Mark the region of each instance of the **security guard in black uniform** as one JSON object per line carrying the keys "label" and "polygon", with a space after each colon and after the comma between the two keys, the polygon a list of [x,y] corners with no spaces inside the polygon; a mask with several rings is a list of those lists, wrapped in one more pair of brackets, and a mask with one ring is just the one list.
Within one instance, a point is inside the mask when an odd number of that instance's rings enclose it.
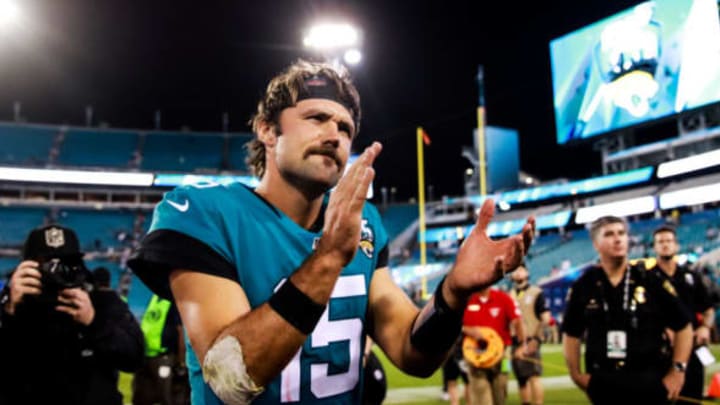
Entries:
{"label": "security guard in black uniform", "polygon": [[[684,381],[684,373],[692,344],[692,332],[688,313],[679,301],[671,284],[646,271],[644,266],[630,266],[627,258],[628,246],[627,224],[622,218],[607,216],[592,222],[590,232],[594,247],[599,255],[599,263],[588,267],[580,278],[574,282],[568,296],[563,326],[563,344],[568,369],[575,384],[585,391],[593,404],[662,404],[677,398]],[[580,371],[580,342],[586,332],[585,374]],[[672,351],[667,347],[664,333],[665,327],[675,331]]]}
{"label": "security guard in black uniform", "polygon": [[[674,259],[679,250],[679,246],[674,226],[665,224],[655,229],[653,233],[653,245],[656,255],[656,263],[651,269],[664,280],[671,282],[677,293],[680,300],[692,314],[692,321],[695,349],[708,344],[710,340],[710,331],[713,326],[715,317],[713,305],[709,292],[699,273],[695,272],[685,265],[679,265]],[[684,398],[690,398],[697,401],[678,401],[678,404],[691,404],[703,399],[704,385],[704,368],[697,355],[693,353],[690,357],[686,373],[685,382],[680,394]]]}

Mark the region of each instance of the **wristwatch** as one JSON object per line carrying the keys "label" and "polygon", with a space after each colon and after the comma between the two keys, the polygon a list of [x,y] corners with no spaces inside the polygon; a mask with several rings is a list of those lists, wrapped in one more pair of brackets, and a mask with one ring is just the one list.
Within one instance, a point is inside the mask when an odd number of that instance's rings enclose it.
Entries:
{"label": "wristwatch", "polygon": [[681,362],[674,362],[673,365],[673,369],[676,371],[683,373],[685,372],[687,367],[687,363]]}

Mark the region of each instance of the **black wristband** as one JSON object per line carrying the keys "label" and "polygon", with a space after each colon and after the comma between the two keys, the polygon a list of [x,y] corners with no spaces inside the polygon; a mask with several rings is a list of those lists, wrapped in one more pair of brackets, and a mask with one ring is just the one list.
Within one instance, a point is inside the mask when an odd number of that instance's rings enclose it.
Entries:
{"label": "black wristband", "polygon": [[295,286],[288,278],[282,285],[271,297],[268,302],[271,308],[275,311],[289,323],[305,335],[309,335],[314,329],[325,309],[325,305],[319,304],[314,301]]}
{"label": "black wristband", "polygon": [[463,312],[453,310],[449,307],[442,294],[442,289],[445,279],[443,279],[438,286],[433,296],[433,306],[430,315],[421,320],[416,318],[410,338],[411,343],[419,352],[434,354],[439,354],[447,352],[455,343],[461,331]]}

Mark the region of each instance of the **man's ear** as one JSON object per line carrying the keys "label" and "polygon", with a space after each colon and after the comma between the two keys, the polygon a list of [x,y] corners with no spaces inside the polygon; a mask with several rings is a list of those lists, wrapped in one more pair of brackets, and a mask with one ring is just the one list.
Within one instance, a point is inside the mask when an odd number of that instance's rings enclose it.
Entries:
{"label": "man's ear", "polygon": [[277,126],[269,122],[265,122],[260,123],[258,133],[257,135],[259,140],[267,147],[271,147],[275,146],[277,138],[277,134],[275,128]]}

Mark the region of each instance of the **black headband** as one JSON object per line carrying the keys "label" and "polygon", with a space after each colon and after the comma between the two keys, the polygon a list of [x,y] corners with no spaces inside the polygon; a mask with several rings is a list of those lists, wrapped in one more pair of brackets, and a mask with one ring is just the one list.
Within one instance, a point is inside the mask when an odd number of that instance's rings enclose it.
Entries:
{"label": "black headband", "polygon": [[318,75],[314,75],[305,79],[297,97],[298,102],[303,100],[316,98],[332,100],[342,105],[353,115],[354,109],[347,99],[342,97],[340,90],[334,81],[332,81],[324,76]]}

